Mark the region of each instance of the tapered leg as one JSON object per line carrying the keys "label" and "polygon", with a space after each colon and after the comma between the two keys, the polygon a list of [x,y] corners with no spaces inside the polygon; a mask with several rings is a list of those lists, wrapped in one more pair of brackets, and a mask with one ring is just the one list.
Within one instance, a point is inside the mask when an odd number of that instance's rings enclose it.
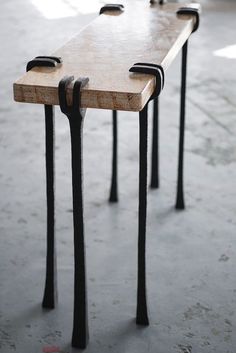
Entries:
{"label": "tapered leg", "polygon": [[118,164],[117,157],[117,133],[118,135],[117,126],[117,111],[114,110],[113,113],[113,146],[112,165],[112,174],[111,185],[109,201],[112,202],[117,202],[118,200],[118,192],[117,173],[117,162]]}
{"label": "tapered leg", "polygon": [[82,348],[86,348],[88,340],[88,326],[87,303],[86,272],[85,253],[84,234],[83,211],[82,179],[82,123],[83,125],[82,117],[77,116],[76,119],[70,119],[71,142],[72,158],[72,178],[73,200],[73,211],[74,233],[74,263],[75,267],[74,278],[74,317],[73,322],[72,345],[73,347]]}
{"label": "tapered leg", "polygon": [[176,209],[180,210],[185,208],[184,197],[183,182],[183,178],[184,156],[184,143],[185,121],[185,112],[186,90],[186,84],[187,62],[187,55],[188,43],[187,40],[183,47],[182,52],[182,64],[181,87],[181,95],[180,118],[180,127],[179,144],[179,148],[178,171],[177,192],[176,205]]}
{"label": "tapered leg", "polygon": [[138,235],[138,275],[137,298],[137,304],[136,323],[142,325],[148,325],[149,321],[147,312],[146,293],[146,265],[145,261],[146,245],[146,220],[147,198],[147,129],[148,125],[147,118],[147,104],[139,114],[139,132],[140,144],[139,151],[140,155],[139,170],[139,212]]}
{"label": "tapered leg", "polygon": [[46,277],[44,295],[42,305],[45,308],[54,308],[56,304],[57,299],[56,261],[54,228],[55,220],[54,197],[54,107],[50,105],[45,105],[45,122],[46,158],[46,180],[47,190],[46,188],[47,196],[47,246],[46,269]]}
{"label": "tapered leg", "polygon": [[151,162],[152,160],[151,169],[151,180],[150,187],[153,188],[158,188],[159,186],[159,135],[159,101],[157,96],[153,101],[153,129],[152,134],[153,132],[152,139],[152,157]]}

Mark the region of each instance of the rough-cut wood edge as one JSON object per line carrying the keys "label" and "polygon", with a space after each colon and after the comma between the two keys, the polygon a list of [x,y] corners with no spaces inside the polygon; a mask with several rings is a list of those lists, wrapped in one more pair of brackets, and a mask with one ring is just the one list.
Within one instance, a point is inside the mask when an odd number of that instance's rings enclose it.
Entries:
{"label": "rough-cut wood edge", "polygon": [[[114,110],[137,111],[141,111],[149,99],[153,92],[155,87],[155,79],[151,77],[142,91],[138,93],[123,92],[99,91],[86,89],[86,88],[81,91],[81,107],[86,108],[109,109]],[[59,105],[58,95],[58,91],[57,87],[48,87],[36,85],[34,86],[30,85],[30,86],[18,83],[20,79],[13,84],[14,100],[17,102],[52,105]],[[163,68],[165,72],[179,52],[175,49],[182,47],[185,42],[191,34],[194,27],[195,21],[194,17],[189,15],[178,15],[178,18],[182,18],[185,20],[189,20],[186,24],[186,28],[172,47],[161,64]],[[69,105],[72,97],[72,89],[68,88],[67,97]],[[198,4],[193,3],[186,6],[196,8],[200,11],[202,7]],[[53,68],[43,68],[45,73],[55,69]],[[33,68],[34,72],[40,72],[42,68]]]}
{"label": "rough-cut wood edge", "polygon": [[[109,91],[100,91],[85,89],[81,90],[81,108],[90,108],[107,109],[116,110],[137,111],[141,111],[147,102],[155,88],[155,79],[150,75],[150,79],[147,83],[142,92],[138,93],[122,92],[115,92],[113,93]],[[35,85],[34,87],[16,83],[13,84],[14,100],[18,102],[53,105],[59,105],[58,95],[58,91],[57,87],[48,87]],[[68,104],[71,105],[72,95],[72,88],[67,88],[67,96]],[[133,75],[128,72],[127,75]],[[33,70],[41,70],[36,68]]]}
{"label": "rough-cut wood edge", "polygon": [[[100,92],[95,90],[91,91],[85,89],[81,90],[81,108],[88,108],[109,109],[114,110],[137,111],[141,111],[147,102],[151,95],[154,90],[155,80],[152,78],[141,93],[128,93],[120,92],[117,96],[117,93],[107,92],[102,91],[100,96]],[[16,102],[53,105],[59,105],[58,94],[58,89],[55,87],[46,87],[34,86],[34,91],[32,95],[32,85],[28,89],[29,94],[27,94],[27,86],[17,84],[17,82],[13,84],[14,95],[14,99]],[[71,105],[72,95],[72,89],[68,88],[67,91],[67,96],[68,104]],[[35,100],[35,95],[37,98],[37,103]]]}

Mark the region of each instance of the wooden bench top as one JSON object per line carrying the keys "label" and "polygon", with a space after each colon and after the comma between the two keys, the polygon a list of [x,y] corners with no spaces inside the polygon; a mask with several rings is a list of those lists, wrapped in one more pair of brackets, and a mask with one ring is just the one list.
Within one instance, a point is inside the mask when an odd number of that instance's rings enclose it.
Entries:
{"label": "wooden bench top", "polygon": [[[89,83],[83,90],[81,94],[81,107],[133,111],[141,111],[154,91],[155,80],[153,76],[134,73],[129,73],[129,69],[135,62],[148,62],[161,65],[166,71],[191,33],[194,25],[194,16],[176,15],[176,10],[184,5],[170,3],[161,6],[158,4],[150,5],[148,0],[141,1],[123,2],[126,10],[122,13],[105,13],[99,16],[85,28],[75,37],[53,54],[62,57],[63,63],[55,68],[34,68],[14,83],[14,99],[19,102],[35,103],[53,105],[58,105],[58,84],[61,78],[66,75],[72,75],[76,78],[89,76]],[[68,88],[68,101],[70,104],[72,90]],[[186,6],[199,7],[198,3]],[[42,53],[49,56],[51,53]]]}

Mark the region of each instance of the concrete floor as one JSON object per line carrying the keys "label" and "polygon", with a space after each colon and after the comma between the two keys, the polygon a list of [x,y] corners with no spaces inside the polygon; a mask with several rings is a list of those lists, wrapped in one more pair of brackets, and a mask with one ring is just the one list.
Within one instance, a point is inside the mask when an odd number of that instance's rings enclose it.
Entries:
{"label": "concrete floor", "polygon": [[[235,44],[235,1],[204,0],[200,30],[191,37],[189,52],[185,179],[187,209],[183,212],[176,212],[173,207],[175,199],[179,98],[180,56],[167,74],[166,87],[161,97],[161,189],[148,192],[147,266],[150,327],[143,329],[137,328],[134,322],[136,294],[138,137],[137,113],[119,113],[119,183],[120,201],[116,206],[107,203],[110,176],[111,116],[109,111],[87,110],[84,132],[84,165],[85,209],[88,275],[90,340],[87,352],[160,353],[236,353],[236,347],[236,249],[236,60],[214,56],[213,51]],[[57,309],[45,313],[41,308],[45,270],[45,232],[46,224],[45,201],[44,129],[43,110],[41,106],[13,103],[12,82],[23,73],[27,61],[37,55],[50,53],[77,32],[95,16],[100,5],[92,2],[92,13],[57,19],[46,19],[29,0],[9,0],[1,3],[0,20],[1,53],[0,60],[1,81],[0,100],[0,154],[1,158],[0,181],[0,232],[1,236],[0,257],[0,352],[36,353],[54,349],[61,352],[77,352],[70,347],[72,325],[73,261],[70,156],[68,123],[57,108],[56,129],[56,195],[59,304]]]}

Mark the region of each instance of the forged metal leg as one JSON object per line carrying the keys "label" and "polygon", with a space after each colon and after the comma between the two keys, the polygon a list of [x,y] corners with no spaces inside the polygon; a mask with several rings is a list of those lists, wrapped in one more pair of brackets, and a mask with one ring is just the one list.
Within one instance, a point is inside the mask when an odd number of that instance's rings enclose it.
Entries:
{"label": "forged metal leg", "polygon": [[143,110],[139,114],[139,124],[140,144],[139,151],[140,155],[139,170],[139,213],[138,236],[138,277],[137,298],[137,302],[136,323],[140,325],[149,325],[147,310],[146,295],[146,268],[145,260],[146,244],[146,219],[147,197],[147,129],[148,125],[147,118],[147,113],[148,105],[146,105]]}
{"label": "forged metal leg", "polygon": [[113,146],[112,165],[112,177],[110,193],[109,201],[112,202],[116,202],[118,201],[118,197],[117,174],[117,111],[113,111]]}
{"label": "forged metal leg", "polygon": [[84,236],[83,209],[82,180],[82,137],[83,119],[85,115],[86,109],[81,109],[80,104],[80,98],[81,89],[88,83],[89,79],[87,78],[80,78],[75,81],[73,87],[73,99],[72,106],[68,106],[66,94],[67,87],[71,84],[74,79],[74,76],[65,76],[60,80],[58,88],[59,103],[62,112],[67,116],[69,120],[71,139],[72,178],[73,212],[74,238],[74,314],[73,321],[72,346],[78,348],[86,348],[88,341],[88,326],[87,303],[86,272],[86,263]]}
{"label": "forged metal leg", "polygon": [[54,308],[56,304],[57,300],[57,292],[56,269],[56,256],[55,249],[54,226],[55,217],[54,202],[54,107],[50,105],[45,105],[45,122],[46,158],[46,173],[47,195],[47,246],[46,269],[46,277],[44,295],[42,305],[45,308]]}
{"label": "forged metal leg", "polygon": [[72,177],[73,199],[73,211],[74,233],[74,262],[75,266],[74,281],[74,317],[73,322],[72,345],[73,347],[82,348],[86,348],[88,340],[88,328],[87,305],[86,271],[85,262],[84,226],[83,221],[83,206],[82,183],[82,128],[83,120],[81,116],[77,116],[77,119],[69,119],[70,124],[71,138],[72,162]]}
{"label": "forged metal leg", "polygon": [[153,188],[158,188],[159,186],[159,150],[158,146],[159,142],[158,140],[159,130],[159,111],[159,107],[158,105],[159,101],[157,96],[153,101],[153,126],[152,147],[152,155],[151,176],[151,180],[150,187]]}
{"label": "forged metal leg", "polygon": [[187,55],[188,43],[187,40],[183,47],[182,52],[182,62],[181,93],[181,97],[180,120],[180,127],[179,144],[179,148],[178,171],[177,193],[176,204],[176,209],[184,209],[185,207],[184,201],[183,180],[183,174],[184,152],[184,141],[185,119],[185,111],[186,89],[186,84],[187,62]]}

